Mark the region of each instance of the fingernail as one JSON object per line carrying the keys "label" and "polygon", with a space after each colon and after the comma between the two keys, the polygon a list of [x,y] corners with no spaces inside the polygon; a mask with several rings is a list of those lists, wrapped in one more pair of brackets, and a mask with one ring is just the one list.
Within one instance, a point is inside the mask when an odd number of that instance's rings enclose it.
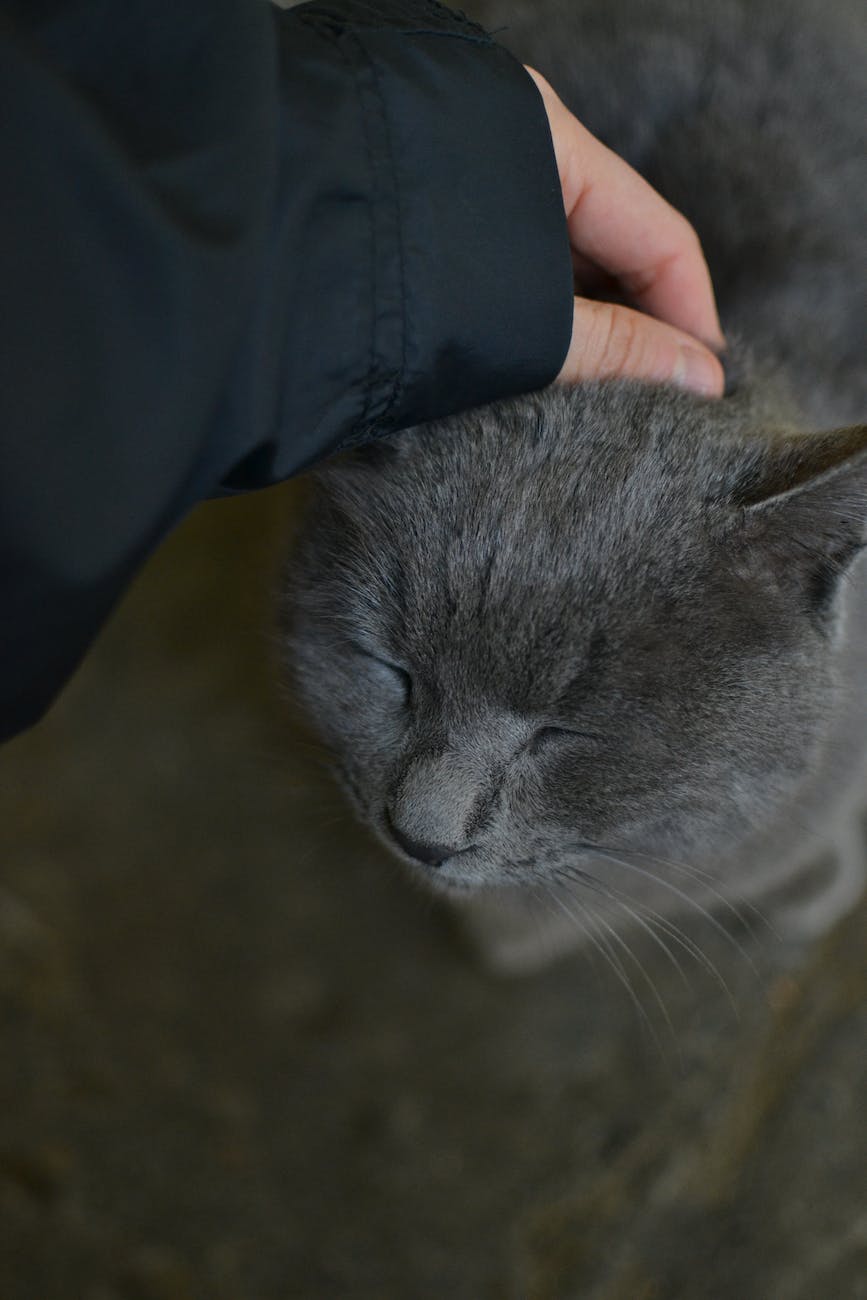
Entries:
{"label": "fingernail", "polygon": [[722,391],[721,370],[707,355],[688,346],[680,346],[677,363],[671,381],[681,387],[705,396],[720,396]]}

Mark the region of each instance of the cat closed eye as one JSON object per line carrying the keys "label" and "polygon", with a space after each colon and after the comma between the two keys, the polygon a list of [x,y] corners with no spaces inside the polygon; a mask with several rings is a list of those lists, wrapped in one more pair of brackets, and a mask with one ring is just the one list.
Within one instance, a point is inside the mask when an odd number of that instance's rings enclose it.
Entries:
{"label": "cat closed eye", "polygon": [[409,704],[412,693],[412,677],[408,670],[390,660],[377,655],[359,644],[353,642],[353,648],[359,656],[363,658],[385,685],[393,687],[397,691],[401,692],[405,703]]}
{"label": "cat closed eye", "polygon": [[599,738],[596,734],[577,729],[553,725],[548,725],[538,729],[531,738],[527,746],[531,753],[537,753],[548,747],[553,747],[556,743],[565,744],[571,742],[596,742]]}

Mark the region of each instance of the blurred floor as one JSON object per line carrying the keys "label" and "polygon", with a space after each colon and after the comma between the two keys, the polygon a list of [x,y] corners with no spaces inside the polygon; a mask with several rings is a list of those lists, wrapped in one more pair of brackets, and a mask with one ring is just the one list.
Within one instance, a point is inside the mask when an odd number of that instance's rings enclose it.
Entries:
{"label": "blurred floor", "polygon": [[738,934],[745,954],[710,931],[700,938],[730,988],[738,1012],[703,967],[685,958],[687,979],[649,942],[638,953],[667,1008],[670,1028],[646,979],[632,969],[646,1024],[612,974],[580,957],[525,982],[499,983],[475,969],[439,911],[413,891],[350,819],[274,692],[268,603],[292,489],[203,508],[153,560],[58,708],[40,728],[0,753],[0,1300],[664,1300],[856,1300],[867,1295],[867,921],[864,908],[794,971],[764,932]]}

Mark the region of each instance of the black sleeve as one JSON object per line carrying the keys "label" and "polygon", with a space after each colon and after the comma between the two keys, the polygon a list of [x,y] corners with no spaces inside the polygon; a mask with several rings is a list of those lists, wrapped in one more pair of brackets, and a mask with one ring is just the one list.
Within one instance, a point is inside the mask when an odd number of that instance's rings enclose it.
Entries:
{"label": "black sleeve", "polygon": [[282,11],[255,0],[0,0],[0,736],[13,734],[39,717],[76,664],[138,564],[194,503],[221,490],[257,487],[291,475],[338,447],[549,382],[563,363],[571,326],[571,267],[551,142],[540,97],[522,68],[478,27],[429,0],[335,0]]}

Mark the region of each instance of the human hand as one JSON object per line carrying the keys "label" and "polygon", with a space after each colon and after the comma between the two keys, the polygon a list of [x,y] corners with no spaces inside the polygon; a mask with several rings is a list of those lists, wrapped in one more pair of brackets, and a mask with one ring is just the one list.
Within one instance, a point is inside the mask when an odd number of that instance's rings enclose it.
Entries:
{"label": "human hand", "polygon": [[724,384],[722,366],[713,352],[724,348],[709,272],[694,228],[622,159],[605,147],[579,123],[540,74],[527,67],[541,94],[549,119],[575,266],[590,264],[611,276],[619,288],[641,310],[575,297],[572,340],[558,383],[618,376],[673,383],[706,395],[721,396]]}

